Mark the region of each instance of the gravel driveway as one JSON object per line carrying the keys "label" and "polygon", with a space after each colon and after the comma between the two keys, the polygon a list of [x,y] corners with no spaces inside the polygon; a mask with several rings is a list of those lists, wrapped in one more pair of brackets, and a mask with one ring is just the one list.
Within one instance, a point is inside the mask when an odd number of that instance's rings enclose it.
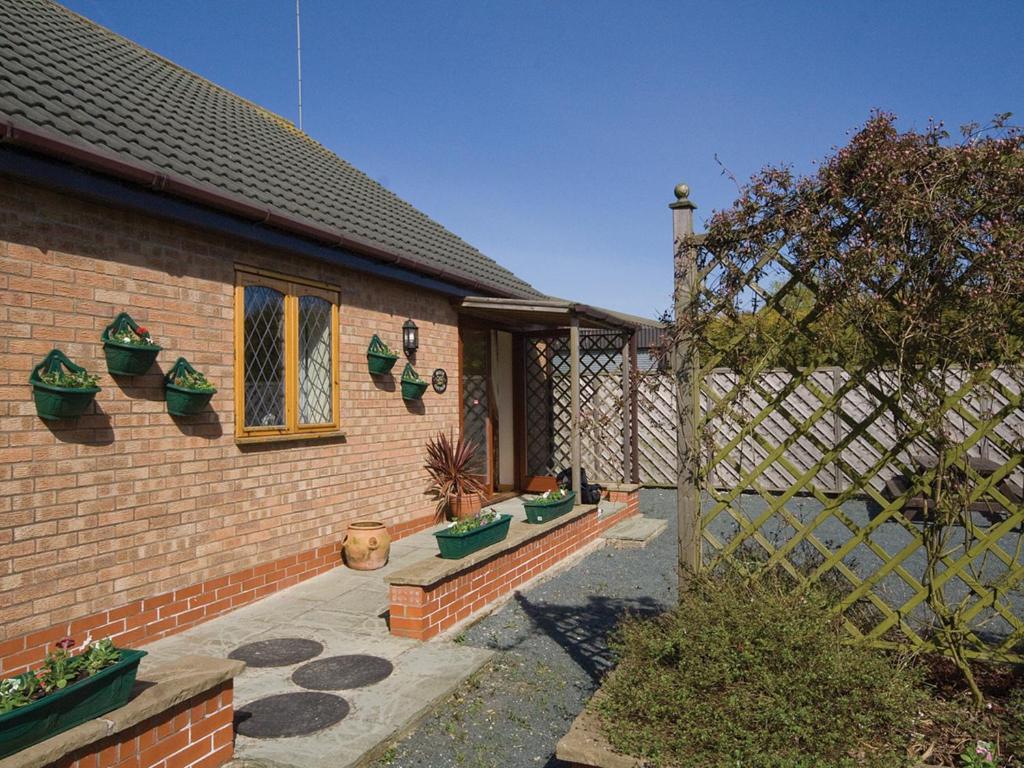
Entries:
{"label": "gravel driveway", "polygon": [[499,651],[491,662],[379,761],[378,766],[404,767],[515,768],[567,765],[554,758],[555,745],[592,695],[610,664],[606,640],[608,633],[625,613],[660,613],[676,600],[674,491],[643,490],[640,507],[645,516],[668,518],[670,527],[643,550],[602,550],[589,554],[575,566],[534,587],[518,593],[506,605],[466,630],[459,641]]}

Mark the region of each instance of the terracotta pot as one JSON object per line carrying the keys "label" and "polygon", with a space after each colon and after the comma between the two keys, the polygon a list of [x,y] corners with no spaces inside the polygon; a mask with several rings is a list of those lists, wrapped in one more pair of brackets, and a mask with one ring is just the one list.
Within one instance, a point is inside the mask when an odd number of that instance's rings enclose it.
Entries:
{"label": "terracotta pot", "polygon": [[386,526],[382,523],[375,521],[364,521],[351,523],[343,543],[344,559],[349,568],[360,570],[374,570],[382,567],[388,562],[391,539]]}
{"label": "terracotta pot", "polygon": [[482,499],[480,493],[471,493],[463,495],[453,496],[449,498],[449,507],[452,517],[460,520],[475,517],[480,513],[482,506]]}

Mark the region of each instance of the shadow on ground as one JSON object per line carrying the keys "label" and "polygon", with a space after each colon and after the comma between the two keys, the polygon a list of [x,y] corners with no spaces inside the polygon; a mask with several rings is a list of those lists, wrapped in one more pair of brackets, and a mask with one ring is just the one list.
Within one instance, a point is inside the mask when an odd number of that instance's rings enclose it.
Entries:
{"label": "shadow on ground", "polygon": [[[613,665],[612,655],[606,642],[613,629],[627,616],[651,617],[663,612],[665,606],[648,596],[629,600],[590,595],[584,605],[549,605],[533,602],[526,594],[518,592],[513,597],[536,631],[554,640],[577,665],[597,684]],[[523,643],[522,637],[514,645]],[[500,650],[511,650],[507,647]]]}

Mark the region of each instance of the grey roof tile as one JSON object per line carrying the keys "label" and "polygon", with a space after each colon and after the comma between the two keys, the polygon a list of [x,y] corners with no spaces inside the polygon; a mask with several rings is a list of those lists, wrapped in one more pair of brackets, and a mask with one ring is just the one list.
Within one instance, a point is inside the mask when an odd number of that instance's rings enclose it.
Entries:
{"label": "grey roof tile", "polygon": [[381,247],[401,253],[428,268],[439,266],[492,287],[495,292],[528,298],[541,293],[297,129],[291,123],[48,0],[4,0],[0,5],[0,115],[16,116],[39,126],[240,196],[289,214],[368,240]]}

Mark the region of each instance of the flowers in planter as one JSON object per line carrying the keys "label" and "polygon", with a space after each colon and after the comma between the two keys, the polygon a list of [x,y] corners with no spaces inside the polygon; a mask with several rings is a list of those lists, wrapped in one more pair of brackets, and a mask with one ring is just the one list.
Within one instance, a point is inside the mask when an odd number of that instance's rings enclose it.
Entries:
{"label": "flowers in planter", "polygon": [[216,390],[212,383],[200,372],[193,368],[184,356],[179,358],[165,377],[165,398],[169,414],[180,416],[189,416],[199,413],[206,408]]}
{"label": "flowers in planter", "polygon": [[538,500],[551,501],[556,501],[564,499],[568,495],[568,491],[563,488],[557,488],[559,489],[546,491],[538,498]]}
{"label": "flowers in planter", "polygon": [[106,327],[101,335],[109,372],[116,375],[134,376],[146,373],[155,361],[162,348],[155,343],[148,329],[136,323],[127,312],[120,312],[111,324]]}
{"label": "flowers in planter", "polygon": [[104,669],[117,663],[121,657],[121,652],[115,648],[111,640],[107,638],[93,644],[89,638],[81,647],[81,653],[73,654],[74,644],[73,638],[67,637],[56,644],[56,650],[48,653],[42,667],[34,671],[26,672],[16,677],[0,680],[0,714],[26,706],[51,693],[61,690],[78,681],[94,675]]}
{"label": "flowers in planter", "polygon": [[39,378],[42,382],[55,387],[71,389],[95,388],[98,384],[98,376],[90,373],[83,368],[76,371],[72,370],[57,370],[40,373]]}
{"label": "flowers in planter", "polygon": [[452,534],[463,534],[477,529],[497,519],[498,514],[495,510],[491,509],[473,517],[452,521],[449,525],[447,531]]}
{"label": "flowers in planter", "polygon": [[86,411],[100,390],[97,377],[73,362],[60,350],[54,349],[39,363],[32,370],[29,379],[33,389],[33,397],[38,414],[42,419],[55,420],[78,417]]}
{"label": "flowers in planter", "polygon": [[140,326],[133,328],[126,324],[120,328],[113,331],[109,334],[109,340],[124,344],[137,345],[154,345],[155,342],[147,328]]}
{"label": "flowers in planter", "polygon": [[203,373],[193,369],[183,371],[174,376],[171,383],[180,388],[201,392],[214,391],[215,387],[210,383]]}

